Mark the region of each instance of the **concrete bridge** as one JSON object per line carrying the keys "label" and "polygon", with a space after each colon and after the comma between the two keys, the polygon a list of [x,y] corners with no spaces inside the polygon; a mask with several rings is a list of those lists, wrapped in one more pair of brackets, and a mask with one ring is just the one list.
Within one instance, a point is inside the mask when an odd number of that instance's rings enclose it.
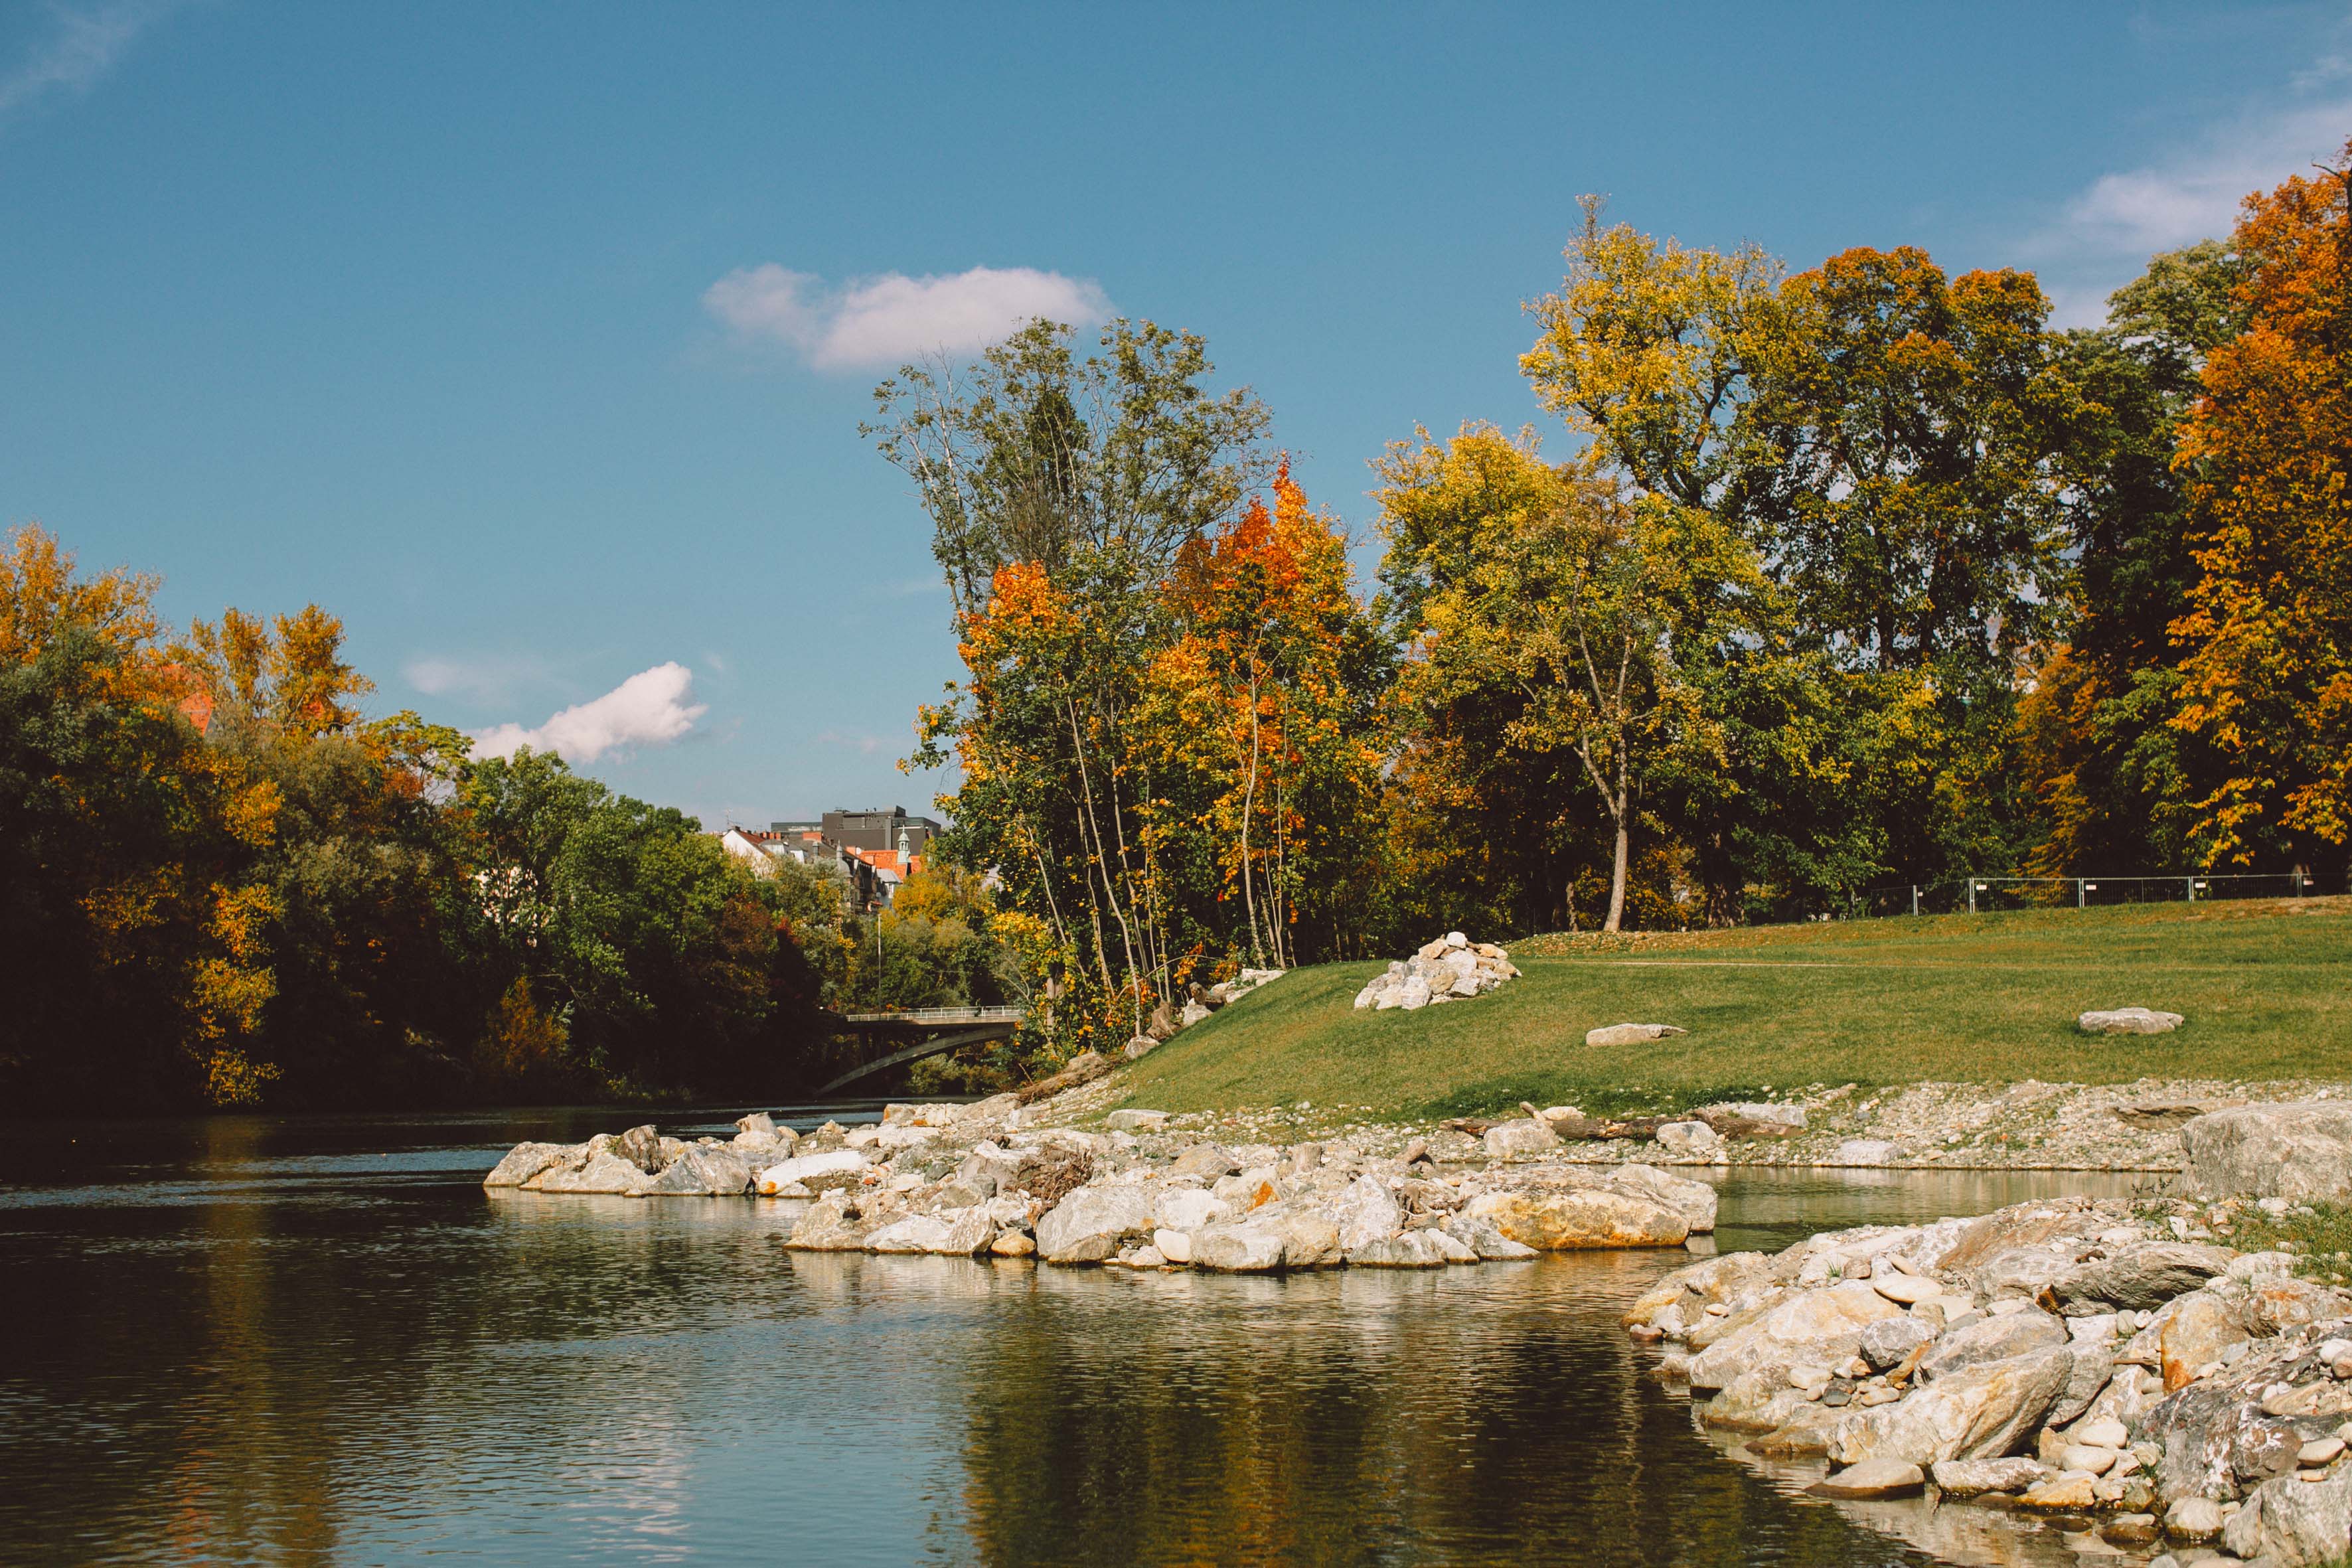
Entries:
{"label": "concrete bridge", "polygon": [[914,1043],[888,1049],[830,1080],[815,1091],[819,1098],[888,1068],[942,1054],[982,1041],[1012,1037],[1025,1018],[1026,1009],[1015,1006],[909,1009],[902,1011],[833,1015],[845,1032],[856,1034],[867,1047],[889,1047],[896,1041],[912,1038]]}

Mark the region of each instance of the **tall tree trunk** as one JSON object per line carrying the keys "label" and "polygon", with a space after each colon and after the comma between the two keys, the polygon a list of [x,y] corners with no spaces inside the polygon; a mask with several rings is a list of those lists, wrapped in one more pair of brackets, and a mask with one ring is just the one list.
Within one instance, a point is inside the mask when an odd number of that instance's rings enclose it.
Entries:
{"label": "tall tree trunk", "polygon": [[[1107,849],[1099,827],[1075,700],[1066,700],[1066,709],[1070,721],[1085,802],[1084,821],[1093,838],[1095,864],[1114,920],[1119,927],[1129,977],[1137,971],[1132,932],[1125,911],[1120,907],[1118,889],[1111,881]],[[1108,968],[1107,952],[1100,958],[1106,991],[1115,990]],[[1137,1032],[1140,1033],[1141,1017],[1139,998],[1133,995],[1130,987],[1130,1000],[1135,1003]],[[1099,916],[1097,922],[1098,945],[1101,942]],[[1088,887],[1092,898],[1092,880]]]}
{"label": "tall tree trunk", "polygon": [[1257,717],[1257,684],[1254,667],[1249,688],[1249,707],[1251,748],[1240,823],[1240,864],[1252,954],[1261,967],[1265,962],[1258,924],[1250,848],[1250,831],[1259,757],[1259,730]]}
{"label": "tall tree trunk", "polygon": [[1616,773],[1616,792],[1611,808],[1615,826],[1613,864],[1610,901],[1604,930],[1610,933],[1621,931],[1628,873],[1630,799],[1625,740],[1621,736]]}

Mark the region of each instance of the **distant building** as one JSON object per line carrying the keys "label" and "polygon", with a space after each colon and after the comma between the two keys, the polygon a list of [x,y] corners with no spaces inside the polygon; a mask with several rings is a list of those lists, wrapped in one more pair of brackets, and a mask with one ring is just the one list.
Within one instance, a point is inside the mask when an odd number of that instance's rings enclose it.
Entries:
{"label": "distant building", "polygon": [[899,884],[923,868],[926,847],[944,827],[933,819],[909,816],[903,807],[828,811],[816,821],[773,822],[766,832],[730,825],[719,837],[727,852],[761,868],[785,858],[829,870],[847,882],[853,903],[868,911],[887,906]]}
{"label": "distant building", "polygon": [[896,852],[903,856],[920,854],[929,840],[944,830],[941,824],[927,817],[910,816],[902,805],[894,807],[826,811],[818,822],[772,823],[771,831],[781,834],[814,832],[835,847]]}

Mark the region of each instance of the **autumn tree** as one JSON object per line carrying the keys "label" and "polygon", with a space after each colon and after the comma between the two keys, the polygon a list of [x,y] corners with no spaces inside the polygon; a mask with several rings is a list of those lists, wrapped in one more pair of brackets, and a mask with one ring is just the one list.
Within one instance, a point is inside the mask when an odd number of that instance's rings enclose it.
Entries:
{"label": "autumn tree", "polygon": [[917,758],[933,765],[956,758],[964,777],[945,807],[956,821],[940,852],[1003,878],[1008,907],[1048,936],[1039,982],[1055,991],[1065,1051],[1106,1029],[1115,1044],[1168,995],[1174,958],[1165,876],[1144,833],[1152,753],[1135,721],[1153,659],[1173,634],[1162,589],[1186,544],[1218,525],[1266,473],[1265,408],[1244,390],[1213,394],[1203,384],[1212,368],[1199,338],[1123,320],[1105,328],[1096,354],[1077,356],[1067,328],[1038,321],[964,367],[909,366],[877,389],[878,421],[866,428],[886,456],[915,480],[952,596],[967,678],[949,701],[924,712]]}
{"label": "autumn tree", "polygon": [[2197,405],[2181,429],[2179,461],[2189,476],[2197,579],[2172,632],[2183,648],[2178,728],[2217,752],[2223,776],[2194,803],[2196,848],[2203,864],[2276,868],[2309,862],[2324,851],[2339,861],[2352,836],[2352,212],[2347,210],[2352,144],[2333,174],[2293,179],[2248,199],[2231,241],[2240,268],[2232,301],[2242,330],[2207,355]]}
{"label": "autumn tree", "polygon": [[[1379,629],[1353,592],[1343,538],[1334,522],[1315,513],[1285,464],[1273,479],[1274,507],[1255,497],[1241,515],[1181,551],[1164,593],[1176,634],[1153,661],[1141,718],[1154,760],[1155,795],[1146,816],[1162,863],[1212,862],[1218,900],[1239,906],[1247,951],[1257,963],[1286,967],[1301,961],[1302,927],[1311,951],[1331,952],[1363,892],[1384,754],[1377,709],[1388,666]],[[1231,922],[1195,910],[1203,931],[1222,933]]]}
{"label": "autumn tree", "polygon": [[2190,864],[2196,803],[2220,781],[2212,748],[2173,726],[2182,680],[2171,632],[2198,579],[2187,466],[2176,463],[2179,431],[2197,397],[2205,357],[2236,334],[2238,254],[2220,242],[2208,241],[2153,258],[2143,275],[2111,295],[2105,326],[2067,333],[2063,353],[2086,397],[2084,437],[2069,510],[2074,565],[2063,637],[2042,652],[2020,704],[2021,755],[2046,829],[2026,867],[2041,874],[2184,868]]}

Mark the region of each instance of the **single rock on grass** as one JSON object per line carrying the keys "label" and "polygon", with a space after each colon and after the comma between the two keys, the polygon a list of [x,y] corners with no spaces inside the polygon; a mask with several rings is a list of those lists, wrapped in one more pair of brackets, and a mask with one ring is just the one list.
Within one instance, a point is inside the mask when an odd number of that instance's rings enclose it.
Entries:
{"label": "single rock on grass", "polygon": [[1587,1047],[1625,1047],[1644,1044],[1669,1037],[1686,1035],[1688,1030],[1673,1025],[1646,1023],[1624,1023],[1591,1029],[1584,1037]]}
{"label": "single rock on grass", "polygon": [[2078,1016],[2077,1026],[2084,1033],[2097,1035],[2153,1035],[2171,1032],[2186,1021],[2182,1015],[2137,1006],[2117,1009],[2087,1011]]}
{"label": "single rock on grass", "polygon": [[1105,1126],[1111,1131],[1140,1131],[1160,1130],[1165,1126],[1171,1114],[1163,1110],[1139,1109],[1123,1109],[1110,1112],[1105,1119]]}

